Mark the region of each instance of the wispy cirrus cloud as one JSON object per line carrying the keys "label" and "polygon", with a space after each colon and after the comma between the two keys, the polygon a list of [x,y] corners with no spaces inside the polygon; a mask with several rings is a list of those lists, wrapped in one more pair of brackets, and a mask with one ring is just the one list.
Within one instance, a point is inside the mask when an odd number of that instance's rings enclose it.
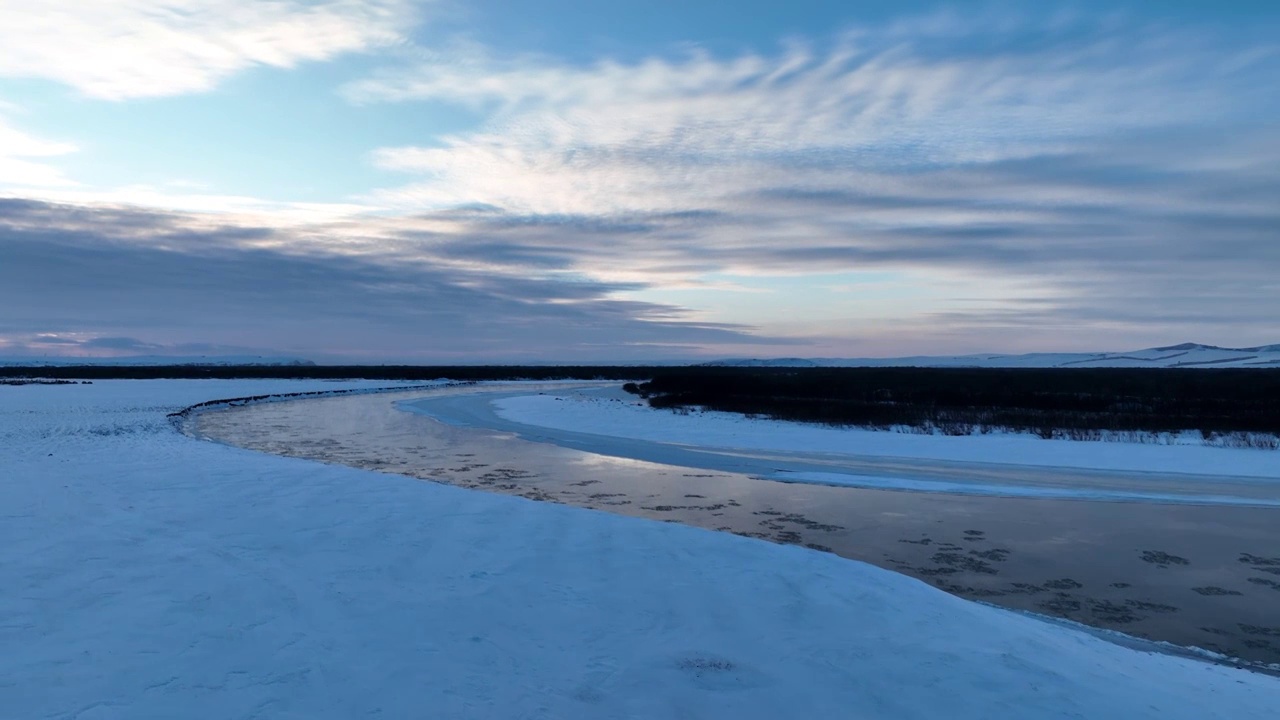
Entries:
{"label": "wispy cirrus cloud", "polygon": [[1075,151],[1124,132],[1213,121],[1268,102],[1248,96],[1277,64],[1264,48],[1223,48],[1186,32],[1141,28],[1118,32],[1097,28],[1012,25],[992,32],[961,22],[946,36],[932,20],[885,30],[850,32],[824,48],[796,43],[776,54],[717,58],[696,50],[679,60],[657,57],[630,65],[605,61],[584,68],[541,57],[496,58],[484,49],[464,45],[407,70],[396,70],[346,87],[346,95],[359,102],[439,99],[487,110],[491,119],[484,130],[447,137],[432,146],[383,148],[373,158],[382,167],[429,175],[429,181],[379,195],[428,206],[481,202],[522,212],[605,212],[693,207],[775,185],[866,185],[895,172]]}
{"label": "wispy cirrus cloud", "polygon": [[[1123,17],[973,18],[946,14],[851,31],[826,44],[793,42],[774,53],[719,57],[700,51],[630,63],[603,61],[579,67],[544,57],[508,57],[466,45],[411,68],[385,72],[344,89],[357,103],[445,100],[488,113],[485,127],[419,146],[382,148],[372,157],[381,167],[420,176],[416,182],[372,193],[369,200],[433,217],[462,208],[467,232],[501,238],[511,252],[555,252],[580,271],[613,278],[645,277],[657,287],[728,273],[757,277],[813,273],[887,271],[911,274],[917,284],[947,285],[955,293],[929,311],[897,319],[923,333],[964,322],[982,330],[996,315],[1031,330],[1053,311],[1063,326],[1124,336],[1143,326],[1168,334],[1205,330],[1211,315],[1252,339],[1275,331],[1256,313],[1236,309],[1280,305],[1277,195],[1280,186],[1280,98],[1261,90],[1280,78],[1280,52],[1265,36],[1235,37],[1200,28],[1134,22]],[[860,327],[856,296],[851,294],[848,327]],[[624,234],[593,231],[605,225],[634,227]]]}
{"label": "wispy cirrus cloud", "polygon": [[285,68],[400,41],[418,13],[413,0],[118,0],[86,2],[79,0],[42,0],[38,2],[6,3],[0,28],[0,77],[41,78],[65,84],[90,97],[115,100],[205,91],[230,74],[255,66]]}

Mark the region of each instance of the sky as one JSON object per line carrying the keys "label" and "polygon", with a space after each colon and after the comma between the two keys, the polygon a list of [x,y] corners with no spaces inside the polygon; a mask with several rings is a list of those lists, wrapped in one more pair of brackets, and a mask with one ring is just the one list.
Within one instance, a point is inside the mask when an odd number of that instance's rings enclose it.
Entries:
{"label": "sky", "polygon": [[1191,341],[1238,347],[1280,342],[1280,6],[1273,2],[1035,2],[545,0],[0,0],[0,352],[1,356],[269,354],[336,362],[635,362],[736,357],[875,357],[986,352],[1114,351]]}

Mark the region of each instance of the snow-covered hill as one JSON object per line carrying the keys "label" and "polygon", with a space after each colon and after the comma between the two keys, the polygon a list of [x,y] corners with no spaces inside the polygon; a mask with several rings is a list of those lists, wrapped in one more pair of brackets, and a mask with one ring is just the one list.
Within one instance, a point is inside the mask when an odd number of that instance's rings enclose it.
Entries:
{"label": "snow-covered hill", "polygon": [[952,356],[919,356],[888,358],[811,358],[731,359],[704,363],[710,366],[759,367],[880,367],[903,366],[926,367],[1016,367],[1039,368],[1074,367],[1126,367],[1253,368],[1280,367],[1280,344],[1243,348],[1229,348],[1192,343],[1124,352],[1076,353],[1037,353],[1017,355],[987,354]]}

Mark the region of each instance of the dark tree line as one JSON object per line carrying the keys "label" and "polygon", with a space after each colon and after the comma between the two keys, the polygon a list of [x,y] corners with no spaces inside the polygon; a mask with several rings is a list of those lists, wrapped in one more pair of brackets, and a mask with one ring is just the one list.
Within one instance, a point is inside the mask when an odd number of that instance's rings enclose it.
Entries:
{"label": "dark tree line", "polygon": [[1145,432],[1152,433],[1199,430],[1208,437],[1216,433],[1263,433],[1280,435],[1280,369],[1095,369],[891,368],[694,368],[659,369],[651,381],[633,387],[657,408],[698,407],[791,420],[874,427],[910,426],[961,435],[997,428],[1036,432],[1046,436],[1083,431]]}

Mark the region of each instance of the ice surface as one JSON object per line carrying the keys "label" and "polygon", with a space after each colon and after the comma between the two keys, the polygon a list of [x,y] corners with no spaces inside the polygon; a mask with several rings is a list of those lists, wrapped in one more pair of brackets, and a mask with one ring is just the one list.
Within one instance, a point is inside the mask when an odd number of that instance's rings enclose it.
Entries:
{"label": "ice surface", "polygon": [[651,409],[634,397],[585,392],[503,397],[493,401],[499,417],[518,423],[567,431],[704,447],[926,459],[949,462],[995,463],[1045,467],[1249,477],[1280,480],[1280,451],[1205,446],[1189,436],[1182,443],[1171,445],[1043,439],[1030,434],[1004,433],[964,436],[923,435],[906,432],[864,430],[747,417],[726,412],[694,412],[686,414]]}
{"label": "ice surface", "polygon": [[212,398],[352,386],[332,383],[264,381],[111,381],[91,385],[0,387],[0,716],[16,718],[350,718],[354,717],[829,718],[998,717],[1271,718],[1280,703],[1280,679],[1121,647],[1077,631],[958,599],[903,576],[825,554],[722,534],[512,498],[199,442],[173,432],[164,413]]}

